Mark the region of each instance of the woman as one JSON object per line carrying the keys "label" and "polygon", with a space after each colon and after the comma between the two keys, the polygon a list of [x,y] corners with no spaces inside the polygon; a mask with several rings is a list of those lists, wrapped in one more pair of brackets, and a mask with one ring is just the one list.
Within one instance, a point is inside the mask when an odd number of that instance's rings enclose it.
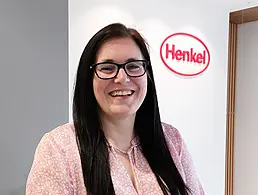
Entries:
{"label": "woman", "polygon": [[161,123],[153,74],[150,58],[145,41],[138,32],[119,23],[115,23],[105,27],[95,34],[86,46],[81,57],[78,68],[73,103],[73,123],[63,125],[46,134],[40,142],[35,153],[34,161],[28,178],[26,190],[27,195],[36,194],[74,194],[81,195],[85,194],[98,195],[134,195],[138,194],[155,195],[167,194],[178,195],[203,195],[204,193],[195,172],[186,147],[178,131],[170,125]]}

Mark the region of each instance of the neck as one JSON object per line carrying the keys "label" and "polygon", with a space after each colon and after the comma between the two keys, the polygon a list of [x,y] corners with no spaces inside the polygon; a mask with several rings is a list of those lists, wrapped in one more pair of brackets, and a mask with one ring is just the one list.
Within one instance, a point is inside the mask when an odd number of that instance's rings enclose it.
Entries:
{"label": "neck", "polygon": [[103,130],[106,138],[108,142],[110,142],[115,145],[115,146],[121,150],[127,151],[130,148],[132,139],[134,138],[134,127],[135,115],[126,117],[126,118],[121,119],[121,118],[118,119],[114,117],[110,117],[105,115],[102,115],[101,118]]}

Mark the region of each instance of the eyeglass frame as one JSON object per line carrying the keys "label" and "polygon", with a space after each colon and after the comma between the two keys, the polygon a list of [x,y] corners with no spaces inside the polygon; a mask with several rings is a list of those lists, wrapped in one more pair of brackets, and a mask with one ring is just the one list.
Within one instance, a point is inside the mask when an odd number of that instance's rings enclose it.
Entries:
{"label": "eyeglass frame", "polygon": [[[129,77],[135,78],[143,76],[146,73],[147,69],[148,64],[149,66],[149,61],[147,60],[131,60],[121,64],[113,62],[107,62],[109,61],[101,62],[97,63],[90,66],[90,69],[93,69],[98,78],[102,79],[103,80],[107,80],[115,78],[118,74],[121,68],[125,71],[126,75]],[[96,70],[96,67],[101,64],[112,64],[117,66],[118,67],[117,72],[113,77],[107,78],[103,78],[99,76]],[[132,76],[128,74],[125,68],[126,64],[130,63],[133,62],[143,62],[144,67],[144,71],[141,75],[137,76]]]}

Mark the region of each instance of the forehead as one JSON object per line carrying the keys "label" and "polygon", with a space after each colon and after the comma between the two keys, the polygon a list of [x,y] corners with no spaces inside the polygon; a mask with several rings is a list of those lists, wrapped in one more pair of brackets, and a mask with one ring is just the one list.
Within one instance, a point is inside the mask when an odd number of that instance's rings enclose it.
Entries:
{"label": "forehead", "polygon": [[128,38],[115,38],[117,39],[112,39],[106,42],[102,45],[97,53],[96,60],[97,63],[100,62],[107,60],[112,60],[118,63],[123,63],[127,60],[132,58],[137,59],[143,59],[143,57],[139,47],[138,46],[132,39]]}

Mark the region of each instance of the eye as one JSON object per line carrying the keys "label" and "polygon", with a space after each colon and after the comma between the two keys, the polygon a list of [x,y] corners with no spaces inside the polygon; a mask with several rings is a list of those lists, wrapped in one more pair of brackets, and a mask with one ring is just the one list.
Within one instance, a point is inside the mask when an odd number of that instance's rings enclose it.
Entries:
{"label": "eye", "polygon": [[143,63],[141,62],[131,62],[126,65],[126,69],[129,71],[138,71],[142,69],[143,69]]}
{"label": "eye", "polygon": [[112,73],[117,70],[116,69],[117,67],[115,65],[111,64],[99,64],[98,66],[97,64],[96,70],[99,71],[103,73]]}

